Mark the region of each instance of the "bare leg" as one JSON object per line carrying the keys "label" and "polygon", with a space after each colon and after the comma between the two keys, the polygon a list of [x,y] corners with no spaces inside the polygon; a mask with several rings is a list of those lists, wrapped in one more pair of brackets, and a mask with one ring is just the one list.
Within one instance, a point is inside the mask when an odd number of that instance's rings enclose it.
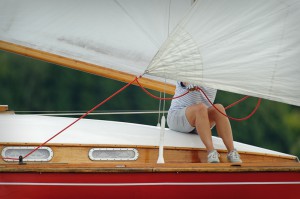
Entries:
{"label": "bare leg", "polygon": [[188,120],[191,125],[191,126],[195,126],[198,133],[207,150],[210,151],[214,149],[212,139],[212,135],[210,125],[210,121],[207,107],[203,104],[197,104],[186,108],[186,115]]}
{"label": "bare leg", "polygon": [[[232,131],[231,126],[228,118],[219,113],[214,107],[210,107],[208,110],[209,119],[215,122],[218,135],[221,137],[228,151],[230,151],[234,149]],[[224,107],[220,104],[216,104],[215,106],[221,111],[226,114]]]}

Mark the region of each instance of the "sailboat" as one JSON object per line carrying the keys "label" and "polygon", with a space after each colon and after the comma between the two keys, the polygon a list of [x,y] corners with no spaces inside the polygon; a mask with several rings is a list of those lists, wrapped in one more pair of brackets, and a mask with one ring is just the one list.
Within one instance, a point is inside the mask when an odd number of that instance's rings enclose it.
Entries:
{"label": "sailboat", "polygon": [[[0,0],[0,49],[128,83],[115,94],[132,84],[170,94],[174,94],[174,82],[183,81],[241,94],[248,95],[300,106],[300,66],[300,35],[300,2],[295,0],[254,0],[250,1],[236,0],[202,0],[194,1],[168,0],[144,1],[140,0],[90,1],[71,0],[49,1],[34,0],[20,1]],[[12,114],[6,106],[0,106],[0,149],[1,153],[0,168],[0,198],[68,198],[73,197],[100,198],[197,198],[201,197],[220,198],[297,198],[300,193],[300,165],[297,157],[287,154],[237,142],[234,143],[243,160],[243,164],[231,164],[226,159],[227,150],[219,137],[213,137],[214,146],[221,155],[221,164],[208,164],[206,158],[206,150],[198,135],[180,133],[164,128],[164,118],[160,127],[128,123],[87,119],[83,118],[102,104],[100,103],[80,118]]]}

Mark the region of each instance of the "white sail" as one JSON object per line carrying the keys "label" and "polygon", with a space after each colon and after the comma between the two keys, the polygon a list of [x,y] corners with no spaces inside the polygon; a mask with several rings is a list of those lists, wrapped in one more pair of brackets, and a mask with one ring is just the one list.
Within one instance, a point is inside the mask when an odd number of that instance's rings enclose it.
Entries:
{"label": "white sail", "polygon": [[148,74],[200,84],[228,91],[260,97],[300,106],[300,1],[294,0],[250,0],[199,0],[161,48],[148,69]]}
{"label": "white sail", "polygon": [[62,0],[58,1],[36,0],[0,0],[0,40],[69,58],[101,66],[136,75],[140,75],[147,71],[147,77],[153,78],[162,77],[172,80],[181,80],[213,87],[218,89],[270,99],[300,106],[300,44],[300,22],[299,1],[295,0],[254,0],[250,1],[242,0],[205,0],[195,1],[169,0],[125,0],[106,1]]}
{"label": "white sail", "polygon": [[192,1],[171,0],[117,0],[113,1],[99,0],[55,0],[51,1],[47,0],[0,0],[0,40],[47,52],[101,66],[136,75],[142,75],[152,59],[168,36],[169,32],[173,30],[180,20],[192,5]]}

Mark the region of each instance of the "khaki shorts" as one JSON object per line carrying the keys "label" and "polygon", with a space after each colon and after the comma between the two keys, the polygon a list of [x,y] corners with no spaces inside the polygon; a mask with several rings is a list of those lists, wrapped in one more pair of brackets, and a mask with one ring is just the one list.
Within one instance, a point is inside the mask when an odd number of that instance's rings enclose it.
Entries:
{"label": "khaki shorts", "polygon": [[195,132],[195,127],[191,126],[187,119],[185,112],[186,110],[186,106],[185,108],[178,110],[173,110],[168,112],[167,121],[167,123],[170,129],[176,131],[187,133]]}

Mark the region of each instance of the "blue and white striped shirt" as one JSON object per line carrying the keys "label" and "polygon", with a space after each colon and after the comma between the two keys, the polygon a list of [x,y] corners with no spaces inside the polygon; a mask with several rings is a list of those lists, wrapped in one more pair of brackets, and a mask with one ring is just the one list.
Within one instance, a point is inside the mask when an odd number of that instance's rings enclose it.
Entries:
{"label": "blue and white striped shirt", "polygon": [[[204,103],[207,107],[211,107],[211,105],[201,91],[200,92],[195,90],[196,91],[191,91],[187,94],[182,97],[175,99],[172,100],[171,105],[169,111],[177,110],[196,104],[200,103]],[[212,88],[200,86],[197,87],[199,87],[203,90],[213,104],[214,101],[216,96],[217,90]],[[175,93],[174,97],[181,95],[187,92],[188,88],[187,86],[185,87],[184,88],[181,84],[181,82],[177,82],[176,87]]]}

